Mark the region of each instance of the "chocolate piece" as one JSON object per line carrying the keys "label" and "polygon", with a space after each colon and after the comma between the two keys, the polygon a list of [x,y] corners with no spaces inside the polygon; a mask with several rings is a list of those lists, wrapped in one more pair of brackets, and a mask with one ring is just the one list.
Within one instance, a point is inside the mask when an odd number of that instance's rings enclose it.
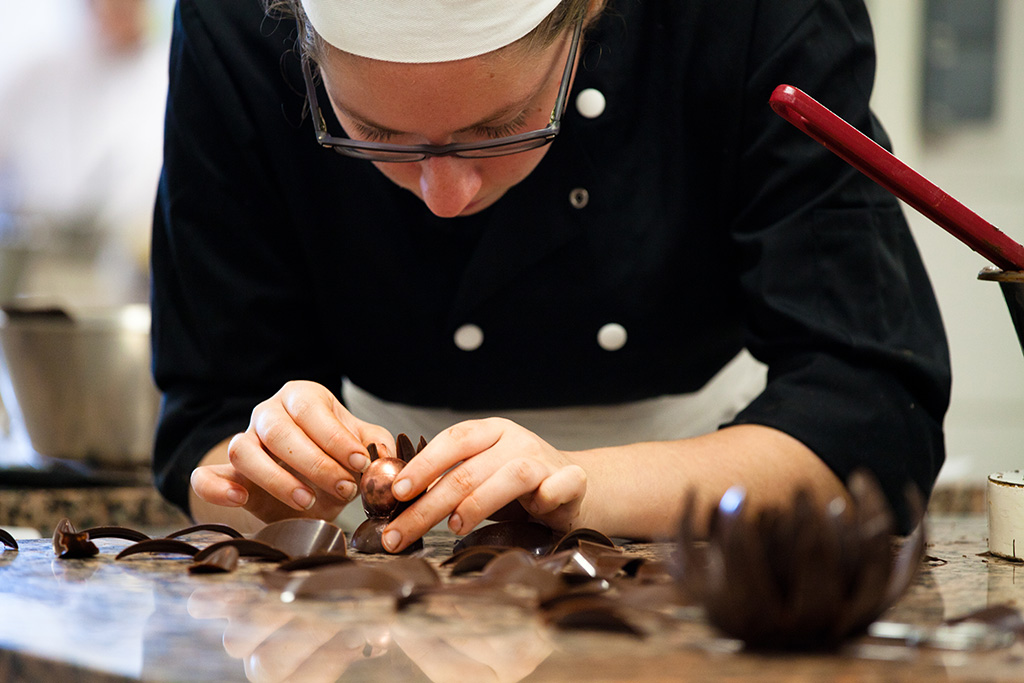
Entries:
{"label": "chocolate piece", "polygon": [[240,554],[237,548],[233,546],[224,546],[219,548],[208,556],[196,562],[189,566],[189,572],[194,574],[217,573],[228,573],[233,571],[237,566]]}
{"label": "chocolate piece", "polygon": [[282,562],[277,568],[278,571],[287,572],[306,570],[314,570],[323,567],[339,564],[350,563],[354,561],[343,550],[339,552],[333,552],[319,553],[289,560]]}
{"label": "chocolate piece", "polygon": [[503,521],[480,527],[458,540],[453,547],[453,553],[457,553],[467,548],[480,545],[523,549],[535,555],[544,555],[551,551],[556,541],[555,532],[548,527],[535,522]]}
{"label": "chocolate piece", "polygon": [[102,526],[88,529],[80,533],[87,534],[89,539],[112,538],[116,538],[136,542],[149,540],[149,536],[141,532],[126,527],[116,526]]}
{"label": "chocolate piece", "polygon": [[460,550],[442,562],[441,566],[450,567],[450,575],[455,576],[475,572],[482,571],[490,561],[506,550],[506,548],[494,546],[474,546]]}
{"label": "chocolate piece", "polygon": [[0,529],[0,542],[2,545],[15,551],[20,549],[16,540],[9,532],[1,528]]}
{"label": "chocolate piece", "polygon": [[322,553],[344,553],[346,545],[345,535],[342,529],[334,524],[321,519],[296,518],[283,520],[269,524],[254,534],[253,539],[264,543],[284,553],[290,558],[297,558]]}
{"label": "chocolate piece", "polygon": [[596,545],[604,546],[611,549],[621,550],[614,543],[611,539],[595,530],[587,528],[579,528],[569,532],[559,539],[551,552],[557,552],[577,547],[584,542]]}
{"label": "chocolate piece", "polygon": [[280,561],[290,559],[286,553],[261,541],[250,539],[236,539],[232,538],[209,545],[194,555],[195,562],[200,562],[224,547],[235,547],[241,556],[276,561]]}
{"label": "chocolate piece", "polygon": [[90,541],[87,532],[78,532],[72,522],[68,518],[63,518],[56,525],[53,536],[53,548],[56,556],[61,559],[77,559],[95,556],[99,551],[96,545]]}
{"label": "chocolate piece", "polygon": [[244,538],[244,535],[228,525],[216,523],[208,523],[191,526],[174,532],[165,537],[169,539],[177,538],[197,532],[206,531],[221,533],[233,538]]}
{"label": "chocolate piece", "polygon": [[143,541],[131,545],[119,552],[115,559],[119,560],[137,554],[147,554],[151,553],[166,554],[178,554],[193,557],[199,553],[198,548],[186,542],[174,539],[163,538]]}
{"label": "chocolate piece", "polygon": [[[354,532],[349,542],[349,549],[366,554],[388,554],[382,544],[382,532],[392,519],[388,517],[369,517],[361,523]],[[423,549],[422,539],[417,539],[399,554],[410,554]]]}
{"label": "chocolate piece", "polygon": [[627,618],[623,609],[614,601],[603,596],[585,595],[569,595],[552,600],[544,606],[544,618],[552,625],[563,630],[580,630],[608,632],[642,637],[645,633]]}
{"label": "chocolate piece", "polygon": [[[855,473],[848,486],[854,505],[850,511],[839,501],[821,510],[815,507],[806,491],[798,493],[790,510],[768,510],[756,515],[747,512],[745,493],[732,488],[712,513],[707,547],[701,548],[695,543],[691,520],[696,497],[687,496],[679,537],[677,576],[682,592],[702,604],[711,623],[730,636],[743,640],[748,647],[768,649],[828,649],[836,647],[846,638],[859,634],[906,591],[924,553],[923,525],[919,525],[893,557],[893,517],[875,480],[865,473]],[[920,511],[920,504],[911,496],[911,506]]]}

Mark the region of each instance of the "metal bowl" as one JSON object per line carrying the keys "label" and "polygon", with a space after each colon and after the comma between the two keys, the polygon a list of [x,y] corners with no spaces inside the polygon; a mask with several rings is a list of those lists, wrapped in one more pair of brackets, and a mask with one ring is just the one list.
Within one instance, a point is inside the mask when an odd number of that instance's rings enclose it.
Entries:
{"label": "metal bowl", "polygon": [[978,276],[979,280],[999,282],[1023,352],[1024,350],[1024,271],[1006,271],[991,266],[983,269]]}
{"label": "metal bowl", "polygon": [[141,304],[115,308],[77,312],[72,316],[58,309],[18,309],[7,306],[0,314],[0,356],[14,396],[4,396],[6,404],[19,408],[33,449],[42,455],[82,461],[103,468],[137,468],[149,465],[160,398],[150,375],[149,308]]}

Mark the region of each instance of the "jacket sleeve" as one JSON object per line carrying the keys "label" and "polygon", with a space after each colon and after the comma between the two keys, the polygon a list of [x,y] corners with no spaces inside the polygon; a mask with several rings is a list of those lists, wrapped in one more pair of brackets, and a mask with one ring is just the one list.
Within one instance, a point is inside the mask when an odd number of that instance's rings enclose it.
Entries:
{"label": "jacket sleeve", "polygon": [[945,334],[928,277],[896,199],[776,115],[766,105],[771,92],[782,82],[801,88],[884,146],[889,143],[869,108],[875,66],[872,31],[862,0],[790,0],[757,3],[742,88],[728,95],[737,113],[732,167],[725,193],[742,199],[730,219],[751,352],[770,366],[767,388],[734,422],[766,424],[787,432],[813,449],[844,482],[858,467],[875,473],[906,529],[905,487],[912,483],[927,499],[944,458],[942,421],[949,402],[950,370]]}
{"label": "jacket sleeve", "polygon": [[167,499],[187,511],[189,475],[204,454],[223,439],[246,428],[252,409],[291,379],[311,378],[333,388],[341,374],[317,324],[299,240],[291,239],[291,226],[281,182],[259,136],[267,134],[256,112],[262,109],[283,117],[281,106],[267,108],[265,102],[280,99],[270,79],[281,80],[280,54],[266,45],[285,40],[267,27],[259,1],[235,0],[211,3],[200,0],[181,0],[175,8],[165,135],[164,163],[157,197],[152,248],[153,363],[155,379],[164,396],[153,456],[156,485]]}

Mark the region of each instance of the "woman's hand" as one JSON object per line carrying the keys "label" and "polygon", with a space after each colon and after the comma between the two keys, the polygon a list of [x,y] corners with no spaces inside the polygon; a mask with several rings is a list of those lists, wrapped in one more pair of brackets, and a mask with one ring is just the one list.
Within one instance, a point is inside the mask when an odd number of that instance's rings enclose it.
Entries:
{"label": "woman's hand", "polygon": [[[375,443],[382,454],[394,453],[394,439],[386,429],[358,420],[322,385],[306,381],[287,382],[274,396],[254,408],[248,430],[233,437],[226,448],[212,451],[192,474],[193,502],[198,498],[203,504],[193,506],[193,517],[218,517],[217,508],[243,508],[263,522],[299,516],[332,519],[358,494],[357,477],[369,464],[366,444]],[[203,508],[203,514],[197,514],[197,507]]]}
{"label": "woman's hand", "polygon": [[384,547],[392,552],[400,551],[447,516],[452,532],[464,534],[511,502],[517,501],[529,515],[556,529],[567,530],[578,527],[587,487],[587,475],[582,467],[533,433],[504,418],[489,418],[459,423],[436,436],[402,471],[391,490],[399,500],[409,500],[430,487],[426,494],[389,524],[383,536]]}

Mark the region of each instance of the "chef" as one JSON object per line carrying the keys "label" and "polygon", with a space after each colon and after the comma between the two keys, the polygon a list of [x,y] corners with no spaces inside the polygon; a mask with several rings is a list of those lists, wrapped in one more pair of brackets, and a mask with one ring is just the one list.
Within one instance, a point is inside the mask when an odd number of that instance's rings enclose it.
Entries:
{"label": "chef", "polygon": [[398,431],[431,441],[393,483],[395,497],[418,500],[388,526],[385,548],[398,552],[440,521],[461,535],[488,518],[528,516],[562,530],[584,526],[622,537],[654,538],[673,532],[685,492],[696,491],[701,518],[729,486],[742,486],[752,507],[787,505],[800,487],[824,502],[842,496],[849,473],[864,467],[876,476],[906,526],[906,485],[929,494],[944,456],[942,424],[950,389],[948,353],[936,301],[897,201],[772,113],[766,102],[778,83],[797,85],[883,144],[886,136],[867,107],[875,72],[872,33],[863,0],[692,0],[686,3],[619,0],[292,0],[264,8],[255,0],[179,0],[176,7],[165,147],[152,250],[154,375],[165,397],[153,465],[163,495],[198,519],[251,527],[286,516],[333,518],[353,499],[370,443],[393,455]]}

